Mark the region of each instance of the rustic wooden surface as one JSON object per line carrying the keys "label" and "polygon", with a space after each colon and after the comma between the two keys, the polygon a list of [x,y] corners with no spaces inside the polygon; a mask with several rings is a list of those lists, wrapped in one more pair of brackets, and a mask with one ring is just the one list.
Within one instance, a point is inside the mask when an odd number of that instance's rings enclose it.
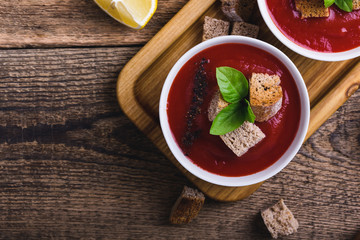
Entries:
{"label": "rustic wooden surface", "polygon": [[[360,229],[360,91],[356,92],[304,145],[295,159],[280,173],[266,182],[248,199],[232,203],[221,203],[208,199],[198,218],[190,224],[182,226],[172,226],[168,224],[169,212],[184,184],[191,184],[121,112],[116,101],[115,88],[117,76],[125,64],[187,1],[159,0],[159,10],[144,31],[136,32],[119,25],[103,13],[91,1],[25,0],[14,1],[6,0],[0,2],[0,133],[0,210],[0,239],[183,239],[188,238],[269,239],[270,235],[265,230],[258,211],[268,207],[280,198],[284,198],[286,203],[300,222],[299,233],[285,239],[353,239]],[[78,6],[86,6],[86,11],[80,11]]]}

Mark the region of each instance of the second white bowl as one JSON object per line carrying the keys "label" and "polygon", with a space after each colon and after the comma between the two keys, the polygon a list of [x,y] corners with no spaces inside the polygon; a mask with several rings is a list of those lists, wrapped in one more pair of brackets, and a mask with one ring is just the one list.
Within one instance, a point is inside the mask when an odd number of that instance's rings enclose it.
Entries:
{"label": "second white bowl", "polygon": [[275,24],[270,16],[266,1],[267,0],[257,0],[260,11],[263,18],[266,24],[271,31],[277,38],[280,41],[289,48],[299,54],[312,59],[324,61],[341,61],[355,58],[360,56],[360,47],[346,51],[342,52],[328,53],[324,52],[320,52],[308,49],[301,46],[288,39],[279,29]]}

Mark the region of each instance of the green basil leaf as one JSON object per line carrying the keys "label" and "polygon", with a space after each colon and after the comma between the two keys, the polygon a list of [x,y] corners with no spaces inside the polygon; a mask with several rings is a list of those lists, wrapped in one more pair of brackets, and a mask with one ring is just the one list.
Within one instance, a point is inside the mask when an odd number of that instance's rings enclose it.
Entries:
{"label": "green basil leaf", "polygon": [[244,110],[243,104],[240,102],[236,102],[238,103],[233,103],[228,106],[218,113],[218,114],[214,120],[210,129],[210,134],[215,135],[223,135],[234,130],[242,125],[245,120],[245,116],[246,108]]}
{"label": "green basil leaf", "polygon": [[341,9],[347,12],[351,12],[353,9],[353,1],[351,0],[335,0],[335,4]]}
{"label": "green basil leaf", "polygon": [[247,109],[245,117],[245,120],[249,122],[254,123],[255,121],[255,115],[252,110],[250,104],[248,100],[244,99],[245,101],[246,107]]}
{"label": "green basil leaf", "polygon": [[324,4],[326,8],[330,7],[333,3],[334,5],[335,0],[324,0]]}
{"label": "green basil leaf", "polygon": [[239,71],[233,68],[229,67],[218,67],[220,68],[216,68],[216,76],[220,91],[224,100],[230,103],[234,103],[239,101],[248,95],[248,88],[249,90],[248,82],[244,75]]}

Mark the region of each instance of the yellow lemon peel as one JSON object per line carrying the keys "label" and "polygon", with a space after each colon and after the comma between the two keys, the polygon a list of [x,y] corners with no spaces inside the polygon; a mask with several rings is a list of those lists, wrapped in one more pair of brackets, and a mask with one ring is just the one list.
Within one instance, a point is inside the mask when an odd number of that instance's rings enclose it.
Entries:
{"label": "yellow lemon peel", "polygon": [[94,0],[97,5],[101,8],[113,18],[121,23],[134,29],[142,29],[149,21],[155,12],[157,7],[157,0]]}

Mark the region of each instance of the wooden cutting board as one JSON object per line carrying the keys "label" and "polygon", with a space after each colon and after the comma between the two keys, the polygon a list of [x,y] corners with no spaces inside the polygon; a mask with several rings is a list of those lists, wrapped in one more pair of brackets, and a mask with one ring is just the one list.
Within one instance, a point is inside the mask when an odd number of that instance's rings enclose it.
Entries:
{"label": "wooden cutting board", "polygon": [[[117,83],[117,95],[119,103],[124,112],[142,132],[146,134],[154,143],[180,170],[186,176],[202,191],[211,198],[221,201],[233,201],[243,199],[255,191],[262,183],[244,187],[225,187],[212,184],[199,179],[184,169],[172,155],[163,137],[159,123],[158,110],[161,89],[168,73],[177,60],[189,49],[201,42],[203,20],[205,15],[224,18],[219,9],[219,3],[215,0],[190,0],[144,47],[129,61],[120,74]],[[360,87],[360,58],[339,62],[324,62],[308,59],[293,52],[278,41],[265,25],[258,10],[254,14],[253,19],[260,27],[259,39],[268,42],[277,47],[290,57],[302,74],[308,90],[311,104],[311,113],[309,129],[306,138],[307,140],[354,92]]]}

